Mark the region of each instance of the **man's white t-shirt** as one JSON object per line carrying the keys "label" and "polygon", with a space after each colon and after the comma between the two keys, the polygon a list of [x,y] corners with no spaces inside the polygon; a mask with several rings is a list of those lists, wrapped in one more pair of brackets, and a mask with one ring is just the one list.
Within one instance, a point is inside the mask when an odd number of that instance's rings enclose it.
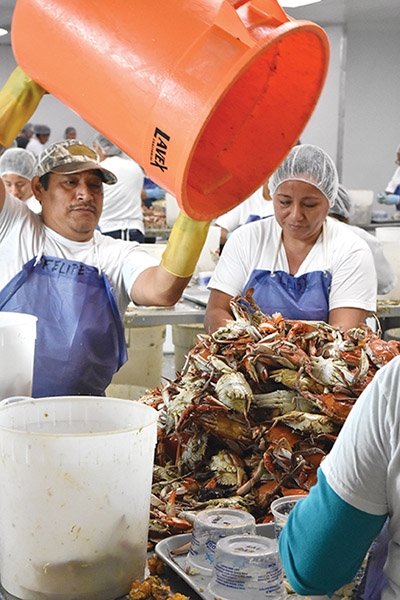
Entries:
{"label": "man's white t-shirt", "polygon": [[400,373],[400,356],[379,371],[355,404],[341,431],[340,435],[329,454],[321,463],[321,467],[331,488],[347,503],[362,511],[375,515],[390,514],[389,534],[391,539],[389,546],[388,559],[384,570],[390,584],[382,593],[381,600],[394,600],[400,598]]}
{"label": "man's white t-shirt", "polygon": [[[87,242],[77,242],[69,240],[44,225],[40,216],[30,211],[26,205],[6,192],[5,204],[0,214],[0,291],[22,269],[23,265],[40,253],[62,259],[67,259],[81,262],[91,266],[100,267],[107,276],[112,286],[121,315],[125,313],[127,306],[131,300],[129,295],[132,285],[140,274],[148,268],[160,264],[157,260],[152,257],[137,243],[114,239],[108,236],[103,236],[99,231],[95,231],[92,239]],[[100,264],[98,266],[97,253]]]}
{"label": "man's white t-shirt", "polygon": [[247,223],[249,217],[254,216],[261,218],[274,214],[273,201],[271,200],[266,200],[263,195],[263,186],[262,186],[248,198],[240,204],[226,213],[216,219],[215,224],[225,229],[230,232]]}
{"label": "man's white t-shirt", "polygon": [[[352,307],[374,312],[376,308],[377,282],[372,254],[366,242],[349,230],[348,226],[333,219],[327,219],[325,228],[326,242],[326,254],[321,234],[301,265],[296,276],[311,272],[328,270],[331,275],[331,286],[329,296],[329,310],[345,307]],[[232,296],[242,294],[250,277],[254,270],[273,270],[275,256],[281,237],[282,230],[273,215],[271,217],[245,225],[235,230],[228,239],[209,284],[209,288],[219,290]],[[289,273],[289,267],[283,243],[276,259],[275,269]]]}
{"label": "man's white t-shirt", "polygon": [[144,234],[143,215],[141,205],[141,193],[144,182],[144,174],[140,166],[134,161],[127,157],[115,156],[111,156],[104,159],[101,163],[102,166],[115,174],[118,180],[116,184],[112,185],[103,185],[103,207],[99,222],[99,227],[102,232],[130,229],[136,229]]}

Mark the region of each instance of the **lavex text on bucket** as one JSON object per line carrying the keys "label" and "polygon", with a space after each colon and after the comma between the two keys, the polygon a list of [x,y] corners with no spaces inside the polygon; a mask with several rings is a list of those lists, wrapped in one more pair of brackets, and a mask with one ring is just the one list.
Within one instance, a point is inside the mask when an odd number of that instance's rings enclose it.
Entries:
{"label": "lavex text on bucket", "polygon": [[157,412],[150,407],[126,400],[90,397],[57,397],[20,401],[0,407],[0,478],[4,487],[0,499],[0,572],[2,585],[9,593],[24,600],[54,599],[67,600],[108,600],[127,594],[133,580],[144,576],[154,448],[156,440]]}

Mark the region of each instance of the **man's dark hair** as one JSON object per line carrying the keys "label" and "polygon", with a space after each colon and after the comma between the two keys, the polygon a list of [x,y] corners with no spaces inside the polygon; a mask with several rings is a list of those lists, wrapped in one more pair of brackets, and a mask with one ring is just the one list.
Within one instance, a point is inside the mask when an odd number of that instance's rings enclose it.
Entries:
{"label": "man's dark hair", "polygon": [[46,173],[39,178],[39,181],[43,188],[46,190],[48,189],[49,181],[51,173],[49,172],[47,173]]}

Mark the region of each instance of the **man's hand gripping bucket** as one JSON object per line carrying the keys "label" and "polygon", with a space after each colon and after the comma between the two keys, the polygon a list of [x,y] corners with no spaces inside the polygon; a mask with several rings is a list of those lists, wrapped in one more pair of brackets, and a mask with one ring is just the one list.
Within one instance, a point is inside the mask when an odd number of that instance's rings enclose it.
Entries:
{"label": "man's hand gripping bucket", "polygon": [[178,0],[114,1],[100,0],[17,0],[12,27],[13,50],[20,67],[36,82],[71,108],[138,162],[149,177],[174,196],[182,210],[193,219],[208,221],[234,207],[256,190],[284,158],[299,138],[317,102],[325,80],[329,57],[329,46],[326,34],[320,27],[308,21],[297,21],[287,16],[276,0],[205,0],[193,2]]}

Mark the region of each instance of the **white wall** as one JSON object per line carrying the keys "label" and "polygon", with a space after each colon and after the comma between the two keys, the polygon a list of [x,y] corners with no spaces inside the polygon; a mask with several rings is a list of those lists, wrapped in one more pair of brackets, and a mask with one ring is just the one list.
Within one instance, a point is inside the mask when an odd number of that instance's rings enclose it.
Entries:
{"label": "white wall", "polygon": [[376,193],[384,190],[395,169],[396,148],[400,142],[400,74],[399,67],[400,45],[400,32],[387,29],[363,29],[359,27],[349,29],[348,34],[346,87],[346,105],[344,147],[344,161],[343,184],[354,189],[372,189]]}
{"label": "white wall", "polygon": [[[49,126],[51,130],[51,134],[49,139],[49,143],[55,142],[63,139],[63,135],[66,127],[71,126],[76,127],[78,138],[91,146],[96,131],[73,111],[60,102],[53,96],[49,95],[45,95],[40,102],[38,108],[30,119],[33,124],[45,124]],[[4,85],[10,75],[17,65],[13,55],[11,46],[2,45],[0,48],[0,88]]]}
{"label": "white wall", "polygon": [[[331,44],[331,59],[326,83],[322,95],[312,116],[301,137],[302,142],[319,145],[328,151],[337,164],[342,183],[349,189],[369,189],[374,191],[374,196],[384,190],[395,169],[396,150],[400,140],[400,113],[399,109],[400,85],[398,58],[400,54],[400,35],[392,25],[376,27],[370,24],[359,24],[345,28],[341,25],[324,27]],[[385,206],[384,210],[390,214],[394,212],[394,208]],[[374,200],[374,209],[383,208]],[[341,90],[341,80],[345,84]]]}
{"label": "white wall", "polygon": [[324,87],[317,105],[301,137],[302,143],[308,143],[317,145],[325,149],[336,163],[338,161],[339,143],[340,107],[340,87],[342,71],[342,57],[343,27],[339,25],[324,28],[328,36],[330,45],[330,59],[327,77]]}

